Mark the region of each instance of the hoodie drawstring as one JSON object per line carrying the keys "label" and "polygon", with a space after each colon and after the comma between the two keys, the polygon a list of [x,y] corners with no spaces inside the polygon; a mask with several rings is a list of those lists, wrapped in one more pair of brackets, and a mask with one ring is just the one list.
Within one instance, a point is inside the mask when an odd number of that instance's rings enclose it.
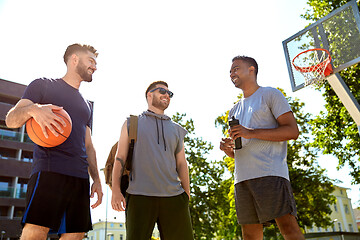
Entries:
{"label": "hoodie drawstring", "polygon": [[157,138],[158,144],[160,144],[159,139],[159,131],[157,119],[155,116],[157,130]]}
{"label": "hoodie drawstring", "polygon": [[164,143],[164,148],[166,152],[166,143],[164,133],[163,121],[161,117],[162,134],[163,139]]}
{"label": "hoodie drawstring", "polygon": [[[160,117],[161,121],[162,132],[162,136],[164,143],[164,149],[166,152],[166,143],[164,134],[163,119],[161,118]],[[157,139],[159,145],[160,143],[160,139],[159,141],[160,136],[159,135],[159,130],[157,118],[155,116],[157,131]]]}

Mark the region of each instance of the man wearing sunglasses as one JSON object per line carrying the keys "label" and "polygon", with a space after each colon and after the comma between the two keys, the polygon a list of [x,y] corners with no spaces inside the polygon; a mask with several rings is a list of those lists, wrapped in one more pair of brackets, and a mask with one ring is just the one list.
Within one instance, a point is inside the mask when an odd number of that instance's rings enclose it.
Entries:
{"label": "man wearing sunglasses", "polygon": [[184,141],[186,130],[172,121],[170,117],[164,115],[164,111],[169,106],[173,93],[168,90],[168,83],[160,81],[150,84],[145,93],[148,105],[148,110],[143,112],[138,118],[137,139],[134,148],[132,167],[129,185],[125,199],[120,190],[120,176],[126,161],[129,147],[128,120],[123,124],[118,145],[113,171],[112,186],[112,199],[111,203],[114,210],[119,211],[126,211],[126,240],[150,239],[156,222],[162,239],[175,239],[192,240],[193,236],[189,208],[190,188],[187,162],[185,158]]}

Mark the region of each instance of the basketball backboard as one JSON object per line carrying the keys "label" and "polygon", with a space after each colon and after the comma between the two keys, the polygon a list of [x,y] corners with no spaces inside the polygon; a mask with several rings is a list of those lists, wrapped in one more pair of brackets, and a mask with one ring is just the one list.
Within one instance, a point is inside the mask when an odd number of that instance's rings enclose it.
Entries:
{"label": "basketball backboard", "polygon": [[346,4],[330,13],[328,15],[283,41],[283,46],[292,88],[294,92],[304,87],[305,78],[300,72],[296,71],[292,63],[293,58],[299,54],[299,53],[309,49],[322,48],[329,51],[332,59],[331,63],[335,74],[348,67],[360,62],[360,15],[356,0],[352,0]]}

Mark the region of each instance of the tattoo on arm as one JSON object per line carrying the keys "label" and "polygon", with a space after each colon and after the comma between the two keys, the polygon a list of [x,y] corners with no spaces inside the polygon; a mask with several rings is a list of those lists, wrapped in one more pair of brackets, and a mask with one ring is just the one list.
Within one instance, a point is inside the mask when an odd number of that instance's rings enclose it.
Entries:
{"label": "tattoo on arm", "polygon": [[124,168],[125,162],[123,159],[117,157],[116,160],[120,162],[122,167],[123,168]]}

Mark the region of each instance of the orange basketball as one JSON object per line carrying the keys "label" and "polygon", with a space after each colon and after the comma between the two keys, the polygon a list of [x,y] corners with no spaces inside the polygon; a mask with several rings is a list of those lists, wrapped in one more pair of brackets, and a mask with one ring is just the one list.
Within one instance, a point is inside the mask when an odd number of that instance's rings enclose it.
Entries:
{"label": "orange basketball", "polygon": [[71,132],[72,128],[72,122],[70,117],[68,113],[63,109],[59,110],[53,110],[54,113],[58,116],[62,118],[66,123],[66,127],[65,127],[60,123],[59,122],[60,126],[64,129],[63,133],[60,133],[54,126],[54,128],[57,132],[60,135],[57,137],[51,132],[47,128],[46,130],[49,137],[47,139],[44,135],[39,124],[33,119],[35,118],[30,118],[26,123],[26,127],[27,133],[32,141],[36,144],[40,146],[47,147],[54,147],[59,145],[63,143],[69,136]]}

